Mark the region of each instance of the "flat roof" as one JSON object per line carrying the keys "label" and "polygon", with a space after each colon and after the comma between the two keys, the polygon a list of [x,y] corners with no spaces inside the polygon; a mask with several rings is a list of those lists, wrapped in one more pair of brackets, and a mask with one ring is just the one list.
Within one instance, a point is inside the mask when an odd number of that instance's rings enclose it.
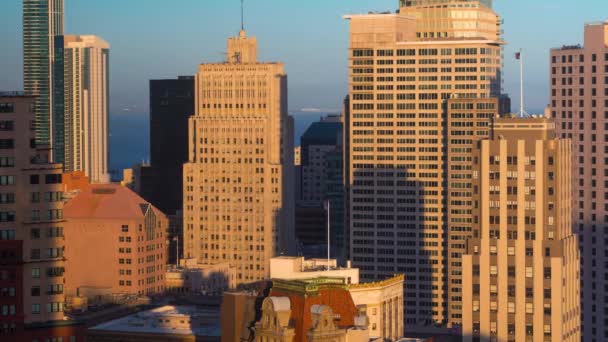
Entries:
{"label": "flat roof", "polygon": [[[215,308],[192,306],[169,306],[171,305],[140,312],[131,315],[97,325],[88,330],[96,331],[163,334],[186,335],[217,337],[221,336],[219,308]],[[176,328],[169,326],[165,326],[158,324],[160,320],[168,319],[169,318],[182,318],[192,322],[189,328]],[[192,324],[197,324],[197,326],[192,326]]]}

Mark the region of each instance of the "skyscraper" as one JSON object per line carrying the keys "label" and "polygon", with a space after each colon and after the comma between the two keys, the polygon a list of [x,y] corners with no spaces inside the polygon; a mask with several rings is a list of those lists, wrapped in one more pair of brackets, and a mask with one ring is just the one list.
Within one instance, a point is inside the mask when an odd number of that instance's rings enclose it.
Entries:
{"label": "skyscraper", "polygon": [[572,231],[572,158],[572,147],[569,139],[556,139],[553,121],[543,118],[501,118],[495,120],[492,137],[475,143],[472,176],[473,239],[467,240],[467,251],[463,258],[462,277],[463,341],[580,341],[580,301],[579,254],[576,237]]}
{"label": "skyscraper", "polygon": [[70,35],[64,37],[63,61],[64,71],[64,129],[64,168],[66,172],[83,171],[92,183],[104,183],[109,181],[108,167],[109,109],[109,44],[102,39],[93,35],[75,36]]}
{"label": "skyscraper", "polygon": [[[54,91],[61,93],[62,84],[56,84],[55,77],[57,73],[55,67],[56,48],[63,48],[61,41],[64,29],[64,0],[23,0],[23,40],[24,62],[24,88],[27,94],[37,96],[35,107],[36,119],[36,140],[42,144],[54,144],[57,138],[60,142],[63,138],[61,123],[63,119],[63,112],[61,108],[62,99],[55,101]],[[58,70],[62,70],[60,64]]]}
{"label": "skyscraper", "polygon": [[183,207],[183,164],[188,161],[188,120],[195,113],[194,100],[194,76],[181,76],[176,79],[150,80],[150,140],[151,164],[156,176],[165,186],[159,187],[153,187],[153,198],[148,199],[163,212],[169,215],[173,215]]}
{"label": "skyscraper", "polygon": [[381,279],[400,272],[406,275],[405,315],[406,325],[412,331],[416,327],[451,322],[457,324],[461,321],[460,300],[447,304],[452,297],[460,298],[460,279],[454,279],[454,285],[446,283],[445,270],[460,272],[460,261],[448,262],[447,256],[451,248],[460,249],[461,241],[447,241],[449,214],[446,192],[448,183],[453,181],[446,178],[447,100],[452,98],[463,99],[484,99],[500,96],[501,59],[500,18],[489,8],[477,1],[472,1],[463,6],[455,2],[403,7],[398,14],[374,14],[350,16],[350,89],[347,133],[348,161],[346,167],[349,204],[350,257],[364,280]]}
{"label": "skyscraper", "polygon": [[[330,252],[333,257],[344,263],[346,254],[344,236],[344,192],[342,179],[343,171],[343,127],[342,116],[329,116],[311,124],[301,137],[301,195],[296,204],[296,235],[305,246],[313,244],[320,253],[308,253],[305,249],[304,254],[316,257],[326,256],[327,236],[327,212],[326,201],[330,203],[329,213],[330,219]],[[308,241],[301,241],[303,237],[308,237]]]}
{"label": "skyscraper", "polygon": [[226,63],[200,64],[195,82],[196,91],[195,114],[190,120],[189,133],[189,163],[184,165],[184,258],[192,258],[203,264],[229,263],[238,270],[236,285],[264,280],[269,276],[269,261],[274,255],[294,253],[294,239],[293,119],[287,115],[287,79],[282,63],[261,63],[257,61],[257,41],[242,30],[239,35],[228,39],[227,59]]}
{"label": "skyscraper", "polygon": [[606,122],[608,115],[608,23],[594,23],[585,26],[584,46],[565,46],[551,50],[550,80],[551,88],[551,116],[555,119],[557,134],[564,138],[570,138],[573,143],[573,169],[574,227],[580,237],[581,263],[581,273],[584,280],[581,284],[583,339],[587,341],[605,341],[608,337],[608,313],[604,310],[608,297],[608,205],[604,205],[608,197],[608,126]]}

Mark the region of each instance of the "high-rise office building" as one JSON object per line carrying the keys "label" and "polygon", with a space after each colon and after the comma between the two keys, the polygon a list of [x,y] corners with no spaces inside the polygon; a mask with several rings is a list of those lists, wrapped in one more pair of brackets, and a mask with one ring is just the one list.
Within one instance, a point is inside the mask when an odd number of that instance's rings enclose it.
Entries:
{"label": "high-rise office building", "polygon": [[[330,254],[343,264],[346,254],[344,236],[344,192],[342,179],[343,169],[343,124],[342,116],[330,115],[317,122],[312,123],[301,137],[301,196],[297,199],[296,208],[296,235],[304,246],[315,245],[322,248],[316,248],[309,253],[304,249],[304,256],[317,257],[327,256],[327,201],[329,201],[330,239]],[[322,253],[313,253],[318,250]]]}
{"label": "high-rise office building", "polygon": [[169,215],[173,215],[183,207],[183,164],[188,161],[188,120],[194,113],[194,76],[180,76],[176,79],[150,80],[150,138],[151,164],[156,176],[165,186],[153,188],[154,194],[150,201],[163,212]]}
{"label": "high-rise office building", "polygon": [[446,155],[444,167],[446,174],[446,189],[445,194],[447,210],[446,237],[444,244],[446,251],[445,259],[448,266],[444,270],[447,291],[446,298],[448,305],[449,322],[453,325],[459,325],[462,313],[462,256],[466,251],[466,240],[472,238],[473,224],[472,204],[473,198],[473,162],[472,153],[474,145],[478,140],[488,138],[493,120],[498,116],[499,100],[495,98],[476,98],[474,99],[451,99],[447,101],[446,150]]}
{"label": "high-rise office building", "polygon": [[[450,295],[443,270],[459,266],[459,260],[450,266],[446,257],[451,247],[450,241],[446,241],[449,212],[446,193],[448,181],[444,163],[446,159],[447,99],[486,99],[500,96],[500,76],[501,58],[500,19],[492,10],[475,0],[461,6],[456,2],[450,3],[405,7],[395,14],[374,14],[347,16],[350,21],[350,93],[347,123],[348,139],[347,186],[350,257],[356,267],[360,268],[363,280],[388,278],[395,273],[404,273],[408,279],[405,291],[405,321],[411,332],[418,326],[461,322],[460,302],[448,304]],[[465,26],[458,18],[468,18]]]}
{"label": "high-rise office building", "polygon": [[62,151],[63,131],[63,122],[62,97],[55,101],[57,97],[53,94],[57,91],[59,98],[62,93],[61,74],[61,63],[56,63],[56,49],[63,49],[62,37],[64,29],[64,0],[23,0],[23,40],[24,62],[24,89],[27,94],[37,96],[35,108],[36,118],[36,138],[39,144],[58,144],[57,149]]}
{"label": "high-rise office building", "polygon": [[64,144],[64,168],[66,172],[83,171],[92,183],[105,183],[109,181],[108,167],[109,111],[109,44],[99,37],[90,35],[79,36],[65,35],[64,40],[63,58],[64,74],[63,80],[64,86]]}
{"label": "high-rise office building", "polygon": [[554,122],[545,118],[500,118],[495,120],[491,137],[477,142],[473,152],[472,188],[473,238],[467,241],[467,252],[463,257],[462,296],[464,341],[580,341],[580,299],[579,254],[576,235],[572,233],[572,193],[571,189],[572,147],[569,139],[556,139]]}
{"label": "high-rise office building", "polygon": [[293,119],[287,114],[287,79],[282,63],[260,63],[257,59],[257,40],[241,31],[239,35],[228,39],[228,60],[224,63],[200,64],[195,82],[196,93],[195,114],[190,120],[189,133],[189,163],[184,165],[184,255],[204,265],[228,262],[237,269],[236,285],[264,280],[269,276],[269,263],[271,256],[294,253]]}
{"label": "high-rise office building", "polygon": [[[6,280],[13,280],[10,286],[2,287],[2,323],[6,323],[0,333],[0,340],[6,334],[16,334],[6,340],[35,340],[40,335],[50,338],[62,337],[66,341],[75,334],[68,327],[63,314],[65,300],[63,291],[64,277],[64,254],[63,228],[62,165],[50,162],[50,148],[36,143],[35,118],[37,108],[35,97],[16,94],[0,95],[0,112],[3,116],[0,125],[0,241],[16,254],[3,254],[0,258],[0,278],[4,285]],[[4,301],[11,296],[10,305]]]}
{"label": "high-rise office building", "polygon": [[608,197],[608,127],[605,123],[608,116],[608,23],[596,23],[585,25],[584,46],[565,46],[551,50],[550,82],[551,86],[551,116],[555,119],[557,134],[564,138],[570,138],[573,143],[573,169],[574,227],[580,238],[581,264],[581,275],[584,280],[581,284],[583,340],[588,341],[604,341],[608,339],[608,313],[604,310],[608,297],[608,207],[605,203]]}

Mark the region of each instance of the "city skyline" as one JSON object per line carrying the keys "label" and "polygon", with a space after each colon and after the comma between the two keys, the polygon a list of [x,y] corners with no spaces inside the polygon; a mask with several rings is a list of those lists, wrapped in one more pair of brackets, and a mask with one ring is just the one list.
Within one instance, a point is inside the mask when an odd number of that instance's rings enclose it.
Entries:
{"label": "city skyline", "polygon": [[[138,6],[138,1],[121,2],[114,0],[99,2],[89,0],[65,1],[66,18],[65,23],[66,33],[96,34],[103,37],[114,47],[110,78],[115,86],[111,90],[111,114],[148,112],[147,81],[151,79],[173,77],[177,74],[189,75],[195,72],[195,66],[203,61],[219,61],[223,59],[224,45],[220,37],[236,34],[240,25],[239,1],[205,3],[191,0],[182,2],[182,6],[171,6],[155,0],[147,1],[145,7]],[[345,4],[335,1],[312,1],[296,6],[272,0],[261,3],[245,3],[245,26],[252,34],[264,39],[262,59],[283,61],[290,76],[290,110],[314,108],[330,111],[340,111],[342,98],[347,92],[347,68],[348,26],[342,19],[343,15],[396,9],[398,0],[365,1],[355,0]],[[504,20],[504,40],[508,43],[505,48],[504,91],[512,96],[513,108],[519,107],[518,63],[512,56],[520,48],[524,49],[527,111],[531,113],[540,113],[549,102],[548,64],[550,48],[582,43],[584,23],[606,19],[598,15],[608,10],[608,4],[600,0],[587,0],[588,5],[574,8],[566,1],[500,1],[494,1],[494,8]],[[7,67],[0,70],[0,90],[23,89],[22,68],[21,1],[8,1],[0,3],[0,28],[7,33],[0,40],[8,48],[0,52],[0,57]],[[175,21],[169,26],[157,25],[161,20],[174,17]],[[309,49],[322,49],[328,53],[308,54]],[[536,35],[531,35],[528,28],[533,21]],[[136,48],[131,42],[134,34],[139,38]],[[549,21],[567,16],[568,21]],[[135,9],[139,11],[137,17],[129,17]],[[266,20],[269,13],[285,15],[273,15],[271,20]],[[164,43],[155,47],[156,38]],[[300,15],[290,15],[295,10],[299,11]],[[537,13],[544,13],[540,20]],[[128,29],[132,34],[123,34]]]}

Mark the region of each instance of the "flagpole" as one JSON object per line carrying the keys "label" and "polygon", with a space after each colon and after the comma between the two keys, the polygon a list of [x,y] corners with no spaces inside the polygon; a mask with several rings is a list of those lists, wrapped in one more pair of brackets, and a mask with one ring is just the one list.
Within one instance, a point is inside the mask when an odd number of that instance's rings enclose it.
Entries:
{"label": "flagpole", "polygon": [[525,110],[524,109],[524,92],[523,71],[523,54],[521,48],[519,51],[520,72],[520,117],[524,117]]}
{"label": "flagpole", "polygon": [[331,201],[327,200],[327,269],[329,272],[330,268],[330,202]]}

